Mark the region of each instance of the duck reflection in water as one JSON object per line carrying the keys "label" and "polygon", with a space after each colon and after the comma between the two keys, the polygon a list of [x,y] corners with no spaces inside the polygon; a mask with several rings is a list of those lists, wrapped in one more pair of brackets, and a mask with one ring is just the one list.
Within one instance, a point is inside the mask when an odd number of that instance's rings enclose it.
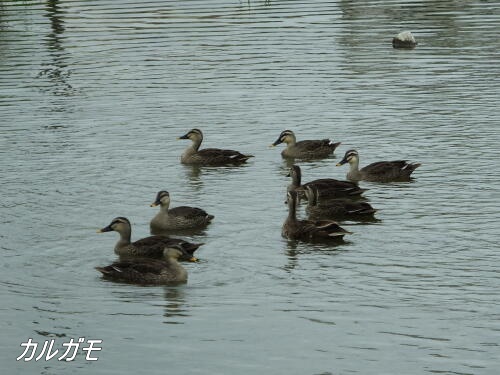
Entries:
{"label": "duck reflection in water", "polygon": [[288,262],[281,268],[286,272],[291,273],[299,264],[301,255],[306,257],[312,255],[337,255],[341,253],[341,251],[345,251],[345,246],[350,244],[349,240],[342,243],[307,243],[299,241],[288,240],[286,246],[285,252]]}
{"label": "duck reflection in water", "polygon": [[180,324],[184,323],[177,317],[189,317],[190,315],[186,306],[186,299],[185,288],[179,287],[172,287],[164,286],[164,294],[165,302],[164,307],[165,311],[163,315],[166,319],[162,323],[171,324]]}

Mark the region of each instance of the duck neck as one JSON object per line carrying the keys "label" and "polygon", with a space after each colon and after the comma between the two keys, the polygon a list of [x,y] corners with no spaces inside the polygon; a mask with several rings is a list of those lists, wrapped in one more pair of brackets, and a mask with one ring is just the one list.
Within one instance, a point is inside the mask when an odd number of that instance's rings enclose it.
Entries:
{"label": "duck neck", "polygon": [[301,175],[298,173],[292,173],[291,175],[292,181],[291,187],[296,188],[300,187],[301,183]]}
{"label": "duck neck", "polygon": [[357,158],[353,158],[349,163],[350,169],[349,173],[353,175],[358,175],[359,173],[359,158],[355,157]]}
{"label": "duck neck", "polygon": [[176,259],[172,257],[168,257],[167,259],[166,257],[166,261],[169,265],[170,270],[171,270],[178,275],[179,275],[179,278],[183,279],[187,279],[187,272],[183,266]]}
{"label": "duck neck", "polygon": [[126,246],[130,245],[131,241],[131,228],[129,227],[130,228],[126,228],[119,232],[120,236],[120,238],[117,243],[115,247],[115,249],[119,249]]}
{"label": "duck neck", "polygon": [[287,148],[289,148],[295,146],[296,142],[296,138],[295,135],[290,135],[286,138],[285,143],[287,144]]}
{"label": "duck neck", "polygon": [[170,201],[163,201],[165,202],[161,202],[160,207],[160,213],[166,215],[168,215],[168,213]]}
{"label": "duck neck", "polygon": [[197,153],[199,148],[201,144],[202,139],[198,139],[196,140],[192,140],[192,144],[186,148],[182,156],[184,158],[189,157]]}
{"label": "duck neck", "polygon": [[159,215],[162,216],[168,216],[168,209],[170,206],[170,197],[165,197],[161,200],[160,201],[160,210]]}
{"label": "duck neck", "polygon": [[198,151],[203,139],[202,138],[199,138],[192,140],[192,143],[191,148],[196,152]]}
{"label": "duck neck", "polygon": [[288,202],[289,213],[288,214],[288,221],[296,221],[296,203],[293,199]]}

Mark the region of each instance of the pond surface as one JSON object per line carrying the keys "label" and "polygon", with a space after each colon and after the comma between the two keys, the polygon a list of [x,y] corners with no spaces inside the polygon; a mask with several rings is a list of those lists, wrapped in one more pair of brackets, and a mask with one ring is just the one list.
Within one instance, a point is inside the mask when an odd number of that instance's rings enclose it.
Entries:
{"label": "pond surface", "polygon": [[[459,374],[497,374],[500,349],[500,253],[498,243],[500,212],[499,164],[500,4],[490,1],[211,1],[51,1],[0,1],[0,171],[2,175],[0,297],[2,371],[7,374],[120,374],[140,371],[149,374]],[[329,159],[300,163],[305,181],[323,177],[344,178],[348,168],[334,167],[348,148],[358,149],[362,166],[378,160],[405,159],[422,163],[412,183],[361,183],[379,221],[370,223],[342,222],[353,234],[337,246],[285,241],[280,234],[286,212],[287,163],[280,156],[281,147],[267,148],[285,128],[294,130],[299,139],[329,138],[343,143]],[[116,216],[127,216],[132,222],[134,240],[147,236],[156,209],[148,206],[162,188],[171,192],[172,204],[202,207],[216,218],[204,232],[183,237],[204,244],[197,253],[200,263],[185,265],[190,275],[187,285],[172,287],[143,287],[103,281],[93,267],[112,263],[117,233],[96,234]],[[205,132],[204,146],[230,148],[255,155],[244,167],[191,169],[178,163],[187,142],[175,140],[195,126]],[[21,342],[55,340],[55,347],[77,338],[103,340],[97,362],[87,361],[81,350],[74,361],[15,361],[23,353]],[[402,30],[412,30],[419,44],[415,50],[393,50],[390,39]]]}

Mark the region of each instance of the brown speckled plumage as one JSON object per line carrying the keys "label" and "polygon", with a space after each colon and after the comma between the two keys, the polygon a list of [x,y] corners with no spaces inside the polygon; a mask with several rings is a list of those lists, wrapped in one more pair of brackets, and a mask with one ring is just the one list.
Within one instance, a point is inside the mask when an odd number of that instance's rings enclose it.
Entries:
{"label": "brown speckled plumage", "polygon": [[202,209],[196,207],[180,206],[170,209],[169,210],[170,200],[170,194],[165,190],[158,192],[155,201],[151,206],[160,206],[160,210],[150,222],[150,228],[151,234],[167,234],[172,231],[177,231],[204,227],[210,223],[214,217]]}
{"label": "brown speckled plumage", "polygon": [[187,272],[176,260],[186,255],[180,245],[172,245],[172,247],[164,249],[164,260],[143,258],[131,260],[133,259],[115,262],[108,266],[95,268],[101,273],[104,278],[115,281],[124,282],[147,285],[179,283],[185,283],[188,277]]}
{"label": "brown speckled plumage", "polygon": [[367,219],[371,219],[376,211],[369,203],[363,202],[356,202],[349,199],[339,199],[329,200],[322,202],[319,197],[318,189],[307,185],[305,192],[308,202],[308,206],[306,207],[306,211],[309,215],[309,220],[328,219],[334,220],[349,219],[360,220]]}
{"label": "brown speckled plumage", "polygon": [[347,150],[343,159],[336,165],[338,166],[349,163],[350,169],[347,174],[347,178],[352,181],[358,181],[362,180],[376,182],[410,181],[412,172],[422,164],[416,163],[410,163],[406,160],[384,161],[376,162],[359,169],[359,153],[355,150]]}
{"label": "brown speckled plumage", "polygon": [[310,221],[312,220],[298,220],[296,217],[296,209],[298,196],[296,192],[291,191],[287,193],[287,201],[289,210],[289,214],[282,227],[282,236],[286,238],[295,240],[314,241],[331,240],[336,239],[338,240],[342,239],[344,235],[350,233],[341,227],[334,221],[326,220]]}
{"label": "brown speckled plumage", "polygon": [[329,139],[315,140],[304,140],[297,142],[295,135],[292,130],[285,130],[280,135],[276,141],[270,146],[275,146],[281,143],[286,143],[287,147],[280,154],[285,158],[313,159],[318,158],[325,158],[332,154],[336,148],[340,145],[340,142],[334,142]]}
{"label": "brown speckled plumage", "polygon": [[[167,237],[158,235],[154,236],[150,236],[131,243],[131,225],[128,219],[121,217],[117,217],[106,227],[99,230],[99,232],[104,232],[115,231],[120,234],[120,238],[116,244],[114,249],[115,253],[121,257],[143,257],[159,259],[163,259],[165,247],[176,245],[180,245],[183,250],[191,257],[201,244],[192,243],[181,239]],[[182,256],[179,260],[188,260],[186,256]]]}
{"label": "brown speckled plumage", "polygon": [[185,164],[205,166],[212,166],[235,165],[241,164],[245,162],[254,155],[245,155],[237,151],[233,150],[213,148],[199,149],[200,146],[203,140],[203,133],[198,129],[193,129],[178,139],[190,139],[193,143],[184,152],[181,157],[181,163]]}
{"label": "brown speckled plumage", "polygon": [[289,177],[291,177],[292,181],[288,187],[288,191],[295,190],[301,198],[305,198],[305,187],[314,187],[317,191],[322,200],[342,198],[358,198],[366,190],[359,187],[356,183],[349,181],[343,181],[330,178],[317,179],[301,185],[301,168],[297,165],[293,165],[289,170]]}

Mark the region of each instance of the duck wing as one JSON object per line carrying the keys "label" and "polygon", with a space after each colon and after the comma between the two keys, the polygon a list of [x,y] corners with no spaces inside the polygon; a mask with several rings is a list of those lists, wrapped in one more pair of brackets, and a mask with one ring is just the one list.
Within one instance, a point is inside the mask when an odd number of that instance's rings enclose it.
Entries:
{"label": "duck wing", "polygon": [[134,282],[139,282],[144,280],[147,275],[159,275],[166,269],[168,265],[165,261],[154,259],[138,259],[136,260],[128,260],[115,262],[108,266],[102,267],[96,267],[97,270],[102,273],[104,277],[112,279]]}
{"label": "duck wing", "polygon": [[316,221],[306,220],[302,220],[302,230],[304,234],[311,238],[328,238],[341,237],[346,234],[351,233],[340,227],[336,222],[329,220],[320,220]]}
{"label": "duck wing", "polygon": [[137,255],[150,258],[156,258],[160,259],[163,258],[163,252],[166,244],[170,243],[170,238],[165,236],[158,235],[154,236],[150,236],[136,241],[132,243],[133,247],[137,249]]}
{"label": "duck wing", "polygon": [[313,222],[319,231],[325,232],[329,237],[333,237],[342,236],[351,233],[340,226],[337,222],[329,220],[318,220]]}
{"label": "duck wing", "polygon": [[295,145],[303,151],[308,152],[308,151],[312,152],[322,148],[329,149],[333,151],[340,143],[341,142],[334,143],[336,142],[333,142],[329,139],[324,139],[322,140],[303,140],[296,143]]}
{"label": "duck wing", "polygon": [[[155,236],[151,236],[135,241],[132,245],[137,249],[138,253],[137,255],[143,257],[161,259],[163,258],[163,254],[165,247],[178,244],[181,245],[186,252],[191,255],[204,243],[192,243],[181,239],[168,237],[166,236],[157,235]],[[184,255],[179,258],[179,260],[189,260],[189,258]]]}
{"label": "duck wing", "polygon": [[412,164],[405,160],[396,160],[394,161],[382,161],[373,163],[366,166],[361,169],[360,172],[368,174],[382,178],[391,179],[406,178],[417,168],[421,165],[417,163]]}
{"label": "duck wing", "polygon": [[325,178],[321,179],[317,179],[309,182],[303,185],[304,186],[322,186],[327,187],[334,188],[345,191],[356,190],[360,189],[357,183],[352,182],[348,181],[344,181],[331,178]]}
{"label": "duck wing", "polygon": [[356,183],[347,181],[343,181],[331,178],[324,178],[311,181],[301,186],[304,188],[308,186],[312,187],[318,190],[318,198],[321,199],[321,198],[325,199],[344,196],[351,196],[360,195],[368,189],[363,189],[359,187]]}
{"label": "duck wing", "polygon": [[195,207],[183,206],[179,206],[169,210],[169,215],[178,216],[182,216],[188,218],[208,217],[213,218],[213,216],[208,214],[206,211],[200,208]]}
{"label": "duck wing", "polygon": [[377,210],[372,207],[369,203],[363,202],[345,202],[345,208],[347,212],[347,214],[352,215],[363,215],[374,214]]}
{"label": "duck wing", "polygon": [[407,166],[408,162],[405,160],[398,160],[396,161],[382,161],[373,163],[361,168],[361,171],[364,171],[372,173],[383,173],[389,170],[400,170]]}
{"label": "duck wing", "polygon": [[245,155],[239,152],[234,150],[213,148],[207,148],[205,149],[199,150],[197,154],[202,158],[205,162],[213,164],[224,164],[239,163],[245,161],[253,155]]}

